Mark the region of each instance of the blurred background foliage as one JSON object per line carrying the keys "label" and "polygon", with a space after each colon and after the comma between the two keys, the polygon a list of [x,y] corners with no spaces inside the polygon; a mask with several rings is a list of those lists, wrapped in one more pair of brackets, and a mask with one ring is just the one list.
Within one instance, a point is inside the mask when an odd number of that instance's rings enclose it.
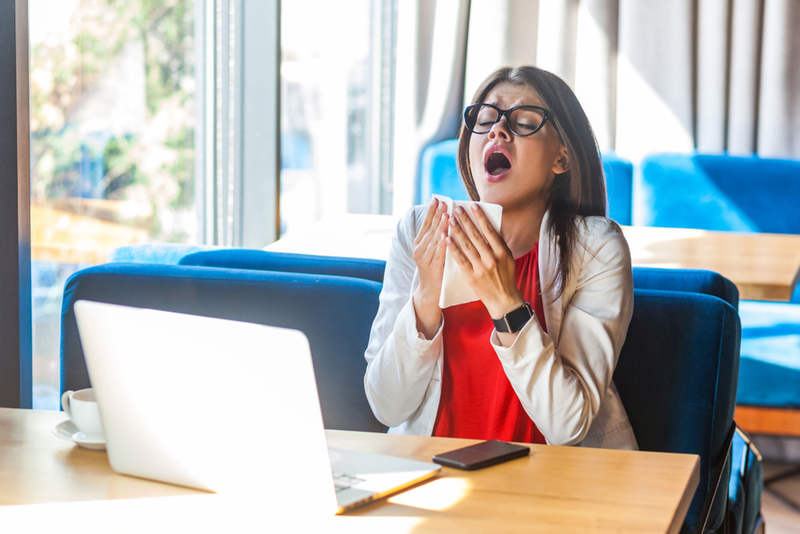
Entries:
{"label": "blurred background foliage", "polygon": [[[194,198],[194,0],[76,0],[69,24],[59,24],[59,31],[31,44],[32,203],[49,206],[145,229],[153,240],[188,241],[195,235]],[[104,200],[88,202],[80,199]]]}

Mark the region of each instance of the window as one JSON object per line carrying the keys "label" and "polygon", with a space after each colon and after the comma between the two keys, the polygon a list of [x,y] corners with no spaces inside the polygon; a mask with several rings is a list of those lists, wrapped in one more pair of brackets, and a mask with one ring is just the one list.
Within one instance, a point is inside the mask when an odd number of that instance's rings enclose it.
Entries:
{"label": "window", "polygon": [[30,30],[32,293],[33,307],[33,408],[57,409],[59,402],[59,352],[61,297],[66,277],[82,267],[105,262],[109,252],[118,246],[151,241],[197,243],[199,228],[195,197],[195,0],[177,0],[167,3],[156,0],[30,0],[29,17]]}
{"label": "window", "polygon": [[[275,239],[275,205],[280,213],[280,234],[302,229],[329,215],[391,212],[391,193],[380,177],[387,175],[387,136],[391,136],[391,101],[386,90],[391,80],[395,0],[349,0],[345,11],[341,3],[320,0],[172,0],[30,0],[32,294],[33,298],[33,407],[43,409],[59,408],[59,351],[61,300],[65,281],[74,271],[106,261],[111,250],[123,245],[152,242],[260,247]],[[280,115],[280,193],[276,203],[273,169],[278,169],[277,111]],[[275,106],[279,89],[281,108]]]}
{"label": "window", "polygon": [[369,213],[378,211],[374,202],[370,168],[374,134],[372,125],[374,64],[372,15],[380,6],[370,0],[350,0],[345,9],[342,3],[325,0],[297,0],[281,4],[281,41],[282,48],[281,81],[281,191],[280,196],[281,234],[306,228],[322,218],[348,213]]}

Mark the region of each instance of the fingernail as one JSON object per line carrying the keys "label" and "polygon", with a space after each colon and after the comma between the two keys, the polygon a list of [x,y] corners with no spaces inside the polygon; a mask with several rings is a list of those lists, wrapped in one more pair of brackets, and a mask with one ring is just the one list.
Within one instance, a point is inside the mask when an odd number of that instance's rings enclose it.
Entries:
{"label": "fingernail", "polygon": [[443,221],[447,219],[447,215],[448,214],[444,213],[441,218]]}
{"label": "fingernail", "polygon": [[464,213],[464,209],[460,206],[459,205],[456,209],[456,210],[458,213],[462,213],[462,214]]}
{"label": "fingernail", "polygon": [[455,218],[451,218],[449,222],[450,222],[450,225],[455,226],[456,226],[457,223],[456,222]]}
{"label": "fingernail", "polygon": [[451,237],[447,236],[446,238],[446,242],[449,244],[453,244],[453,239]]}
{"label": "fingernail", "polygon": [[478,204],[472,204],[471,208],[472,208],[473,211],[478,211],[479,207]]}

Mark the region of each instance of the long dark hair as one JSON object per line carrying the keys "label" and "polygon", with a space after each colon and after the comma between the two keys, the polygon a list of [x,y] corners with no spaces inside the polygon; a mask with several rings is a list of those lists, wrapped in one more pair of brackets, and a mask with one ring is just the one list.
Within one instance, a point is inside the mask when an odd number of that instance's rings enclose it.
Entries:
{"label": "long dark hair", "polygon": [[[568,171],[556,176],[548,198],[549,228],[555,239],[554,243],[558,248],[557,276],[546,290],[556,289],[559,296],[567,281],[577,226],[580,216],[605,216],[607,212],[607,200],[604,173],[595,136],[584,111],[573,92],[565,82],[550,72],[531,66],[515,67],[504,67],[495,71],[480,85],[473,98],[472,103],[483,102],[494,87],[502,83],[527,86],[536,92],[545,108],[551,112],[551,120],[563,144],[566,148],[570,163]],[[460,131],[457,160],[460,172],[467,191],[472,200],[481,200],[471,172],[469,157],[470,132],[463,124]]]}

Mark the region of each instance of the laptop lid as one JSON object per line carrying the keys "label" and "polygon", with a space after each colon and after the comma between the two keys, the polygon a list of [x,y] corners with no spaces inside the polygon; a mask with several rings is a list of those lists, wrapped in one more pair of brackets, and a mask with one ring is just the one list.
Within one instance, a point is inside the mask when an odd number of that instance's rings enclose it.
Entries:
{"label": "laptop lid", "polygon": [[98,401],[110,464],[116,472],[222,493],[238,493],[263,500],[266,509],[286,510],[299,500],[317,512],[333,514],[338,510],[309,346],[306,338],[300,331],[234,321],[86,301],[75,302],[75,314],[89,374]]}

